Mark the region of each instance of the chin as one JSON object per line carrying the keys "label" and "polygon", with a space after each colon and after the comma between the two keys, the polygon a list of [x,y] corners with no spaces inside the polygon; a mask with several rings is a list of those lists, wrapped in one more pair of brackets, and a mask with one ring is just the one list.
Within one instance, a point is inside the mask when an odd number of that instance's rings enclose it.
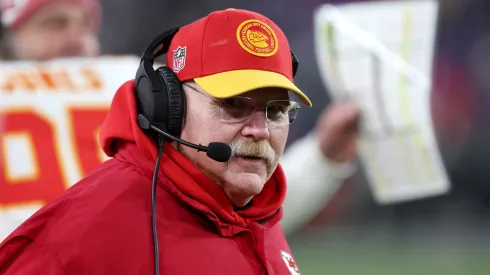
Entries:
{"label": "chin", "polygon": [[226,192],[234,203],[237,199],[240,200],[253,197],[261,192],[264,186],[266,181],[266,177],[260,175],[255,173],[243,173],[230,173],[229,178],[230,179],[226,181],[228,186],[225,186]]}

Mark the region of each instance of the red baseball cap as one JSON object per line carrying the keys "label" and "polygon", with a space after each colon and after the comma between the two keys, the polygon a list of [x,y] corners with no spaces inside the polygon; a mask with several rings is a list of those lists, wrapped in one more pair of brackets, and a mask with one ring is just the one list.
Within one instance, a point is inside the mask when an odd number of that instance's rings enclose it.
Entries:
{"label": "red baseball cap", "polygon": [[193,80],[209,94],[217,98],[227,98],[260,88],[275,87],[287,89],[295,93],[306,106],[311,107],[311,101],[293,82],[292,59],[288,41],[284,33],[273,21],[262,15],[251,11],[236,9],[227,9],[213,12],[205,17],[185,26],[181,27],[172,40],[167,57],[167,66],[173,70],[181,82],[189,80]]}

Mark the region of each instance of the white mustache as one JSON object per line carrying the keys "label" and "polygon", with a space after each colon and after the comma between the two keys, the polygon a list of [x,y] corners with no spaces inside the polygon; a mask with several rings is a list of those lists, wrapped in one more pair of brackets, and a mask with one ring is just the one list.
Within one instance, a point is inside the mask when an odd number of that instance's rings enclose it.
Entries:
{"label": "white mustache", "polygon": [[236,140],[231,143],[230,146],[232,150],[232,156],[245,157],[261,158],[265,160],[268,165],[273,165],[276,161],[276,153],[271,146],[269,142],[264,140],[257,142],[250,140]]}

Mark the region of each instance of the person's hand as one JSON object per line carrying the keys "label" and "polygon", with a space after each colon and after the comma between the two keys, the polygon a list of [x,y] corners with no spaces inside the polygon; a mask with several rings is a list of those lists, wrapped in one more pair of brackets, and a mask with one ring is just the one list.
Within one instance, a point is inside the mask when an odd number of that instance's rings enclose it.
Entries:
{"label": "person's hand", "polygon": [[358,123],[360,115],[360,110],[354,103],[332,103],[331,105],[327,106],[317,122],[316,129],[316,133],[320,142],[320,148],[327,159],[339,163],[344,163],[352,161],[357,158],[357,152],[356,139],[358,131]]}

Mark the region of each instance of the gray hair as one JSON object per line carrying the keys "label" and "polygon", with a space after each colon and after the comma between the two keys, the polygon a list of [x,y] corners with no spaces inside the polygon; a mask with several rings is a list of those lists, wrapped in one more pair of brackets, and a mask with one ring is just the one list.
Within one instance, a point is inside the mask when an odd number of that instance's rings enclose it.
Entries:
{"label": "gray hair", "polygon": [[276,153],[267,140],[262,140],[257,142],[249,139],[237,139],[230,144],[232,151],[232,156],[247,157],[261,158],[265,160],[268,165],[273,165],[277,160],[277,155]]}

